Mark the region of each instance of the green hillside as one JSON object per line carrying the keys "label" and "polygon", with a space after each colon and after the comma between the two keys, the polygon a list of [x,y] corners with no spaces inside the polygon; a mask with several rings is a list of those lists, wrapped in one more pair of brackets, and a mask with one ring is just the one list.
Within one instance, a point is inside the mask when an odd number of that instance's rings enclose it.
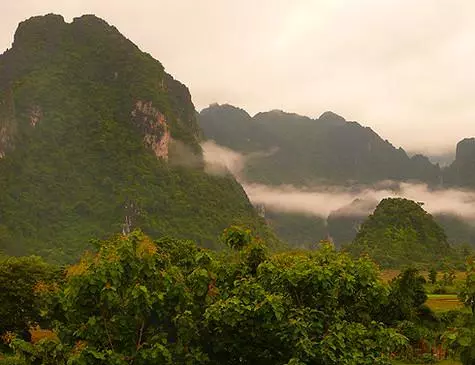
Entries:
{"label": "green hillside", "polygon": [[424,211],[421,205],[411,200],[400,198],[387,198],[380,202],[373,213],[362,224],[352,244],[347,247],[349,251],[357,255],[364,253],[370,256],[382,265],[387,267],[410,263],[433,263],[450,254],[451,250],[444,230],[436,223],[431,215]]}
{"label": "green hillside", "polygon": [[0,234],[0,249],[10,254],[36,253],[57,261],[69,261],[76,258],[85,248],[84,244],[88,239],[138,227],[153,235],[169,235],[192,239],[211,248],[222,229],[233,223],[244,223],[256,227],[262,235],[271,236],[263,222],[256,214],[241,186],[231,176],[212,176],[204,173],[196,114],[188,89],[165,72],[161,63],[141,51],[113,27],[95,16],[82,16],[68,25],[61,16],[49,15],[29,19],[19,25],[12,48],[0,56],[0,156]]}

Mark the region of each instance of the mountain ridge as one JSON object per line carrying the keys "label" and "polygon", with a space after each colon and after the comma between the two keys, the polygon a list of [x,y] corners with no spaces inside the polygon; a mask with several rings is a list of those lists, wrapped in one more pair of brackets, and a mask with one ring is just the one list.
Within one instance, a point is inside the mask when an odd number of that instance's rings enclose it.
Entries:
{"label": "mountain ridge", "polygon": [[[324,112],[319,118],[314,119],[294,113],[278,112],[273,111],[256,113],[252,118],[247,112],[245,120],[237,110],[241,109],[228,104],[224,107],[215,103],[200,112],[199,123],[206,137],[214,140],[218,143],[241,152],[247,152],[267,149],[277,146],[288,151],[277,153],[274,157],[268,156],[266,160],[248,168],[248,178],[253,181],[275,184],[281,183],[308,184],[312,182],[341,183],[356,181],[368,183],[384,180],[394,180],[399,181],[420,180],[432,185],[439,185],[441,177],[441,171],[439,166],[430,162],[428,158],[420,154],[410,157],[401,147],[397,148],[388,141],[383,139],[369,127],[362,126],[359,122],[348,121],[334,112]],[[289,155],[300,156],[298,163],[302,164],[301,169],[295,169],[295,163],[288,161]],[[266,162],[275,167],[274,171],[259,174],[259,169],[266,169]],[[235,132],[237,123],[241,123],[241,131]],[[233,131],[227,129],[231,123]],[[292,171],[286,175],[281,171]],[[226,124],[228,118],[233,121]],[[300,130],[296,130],[297,124]]]}
{"label": "mountain ridge", "polygon": [[[293,113],[279,112],[259,112],[252,117],[244,110],[228,104],[224,107],[215,103],[201,111],[199,121],[206,138],[250,156],[244,170],[246,182],[274,185],[290,184],[297,187],[328,186],[341,186],[345,188],[378,189],[379,182],[389,180],[394,182],[425,183],[431,191],[447,188],[471,188],[475,186],[475,176],[470,176],[475,169],[475,145],[472,139],[466,139],[458,144],[456,157],[451,165],[443,168],[431,162],[428,157],[422,154],[409,155],[403,148],[394,146],[371,129],[356,122],[350,122],[333,112],[324,112],[319,118],[314,119]],[[310,218],[304,214],[275,212],[269,213],[269,222],[280,235],[293,244],[307,244],[331,236],[339,246],[353,240],[362,221],[377,206],[377,202],[371,202],[372,209],[364,214],[345,214],[345,207],[331,213],[327,220],[315,217]],[[475,243],[475,228],[463,219],[451,214],[439,214],[434,217],[449,233],[450,243]],[[277,151],[273,154],[252,154],[257,151]],[[333,125],[320,120],[336,120]],[[302,242],[296,242],[294,237],[299,237]],[[247,116],[244,121],[239,117],[243,115]]]}

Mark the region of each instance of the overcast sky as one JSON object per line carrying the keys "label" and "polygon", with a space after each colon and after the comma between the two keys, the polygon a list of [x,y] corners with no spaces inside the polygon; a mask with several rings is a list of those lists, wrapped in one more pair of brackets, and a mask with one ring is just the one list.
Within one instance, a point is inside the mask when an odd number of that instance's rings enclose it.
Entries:
{"label": "overcast sky", "polygon": [[426,150],[433,153],[446,149],[453,150],[458,139],[475,135],[475,0],[171,0],[0,0],[0,49],[10,47],[17,24],[28,17],[52,12],[62,14],[69,22],[73,17],[88,13],[94,13],[117,27],[123,34],[163,63],[167,71],[189,87],[196,107],[200,109],[213,102],[228,103],[242,107],[252,113],[274,109],[280,109],[316,117],[326,110],[331,110],[349,119],[371,127],[384,138],[409,150]]}

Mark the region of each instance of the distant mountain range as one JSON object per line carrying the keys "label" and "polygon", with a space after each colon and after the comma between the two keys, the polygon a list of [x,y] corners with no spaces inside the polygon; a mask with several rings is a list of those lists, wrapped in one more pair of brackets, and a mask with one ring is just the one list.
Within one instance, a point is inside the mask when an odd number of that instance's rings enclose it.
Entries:
{"label": "distant mountain range", "polygon": [[422,155],[417,155],[410,158],[402,148],[398,149],[378,136],[374,131],[355,122],[348,122],[343,118],[331,112],[325,112],[317,119],[279,111],[259,113],[252,117],[243,110],[227,105],[213,105],[200,112],[199,123],[206,137],[220,144],[241,152],[263,151],[274,149],[274,153],[253,159],[247,168],[247,178],[252,181],[274,184],[284,184],[309,185],[317,183],[333,184],[370,183],[385,180],[420,180],[434,185],[440,183],[441,169]]}
{"label": "distant mountain range", "polygon": [[[468,189],[475,188],[475,138],[464,139],[457,144],[455,158],[448,166],[442,167],[431,162],[428,157],[418,154],[411,157],[401,148],[397,148],[370,129],[356,122],[350,122],[332,112],[326,112],[316,119],[276,110],[256,114],[253,118],[245,110],[229,105],[212,104],[199,113],[199,124],[207,138],[219,144],[252,157],[248,159],[244,172],[246,181],[271,185],[290,184],[297,186],[334,185],[348,187],[361,185],[368,186],[383,181],[426,183],[430,189],[461,188]],[[330,214],[327,222],[304,215],[298,220],[295,214],[279,213],[268,213],[269,221],[283,238],[295,243],[310,243],[330,236],[338,243],[350,242],[355,236],[362,221],[377,206],[376,202],[362,202],[372,206],[363,215],[345,214],[345,207]],[[447,231],[451,242],[475,244],[475,227],[452,215],[436,215],[437,219]],[[302,238],[302,232],[309,233]],[[260,151],[269,153],[250,153]]]}

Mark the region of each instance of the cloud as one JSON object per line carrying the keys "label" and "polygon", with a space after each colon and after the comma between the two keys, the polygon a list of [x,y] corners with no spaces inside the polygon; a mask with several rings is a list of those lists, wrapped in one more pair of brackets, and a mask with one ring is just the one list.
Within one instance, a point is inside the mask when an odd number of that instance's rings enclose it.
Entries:
{"label": "cloud", "polygon": [[233,174],[240,181],[241,173],[245,165],[245,159],[243,155],[230,149],[219,145],[212,141],[207,141],[202,143],[203,155],[206,165],[206,172],[213,174],[225,174],[229,172]]}
{"label": "cloud", "polygon": [[[452,189],[440,190],[430,190],[426,184],[418,184],[400,183],[397,190],[392,190],[365,188],[359,191],[348,191],[342,188],[331,188],[319,186],[306,189],[302,189],[289,186],[277,186],[273,187],[256,184],[243,184],[244,188],[250,199],[255,204],[263,204],[268,209],[277,211],[309,214],[325,218],[332,212],[344,208],[345,215],[366,215],[371,213],[375,206],[371,202],[378,202],[382,199],[390,197],[400,197],[424,203],[424,209],[432,214],[447,214],[456,215],[475,222],[475,193],[471,192]],[[365,205],[348,206],[357,199],[370,203]]]}
{"label": "cloud", "polygon": [[[304,188],[289,185],[273,186],[252,183],[245,180],[242,171],[248,157],[244,155],[220,146],[213,142],[207,142],[202,145],[206,164],[211,171],[229,171],[233,173],[243,186],[251,202],[264,205],[266,209],[281,212],[300,213],[325,218],[331,213],[340,209],[346,215],[369,215],[380,200],[390,197],[401,197],[424,203],[424,209],[432,214],[448,214],[460,216],[468,221],[475,221],[475,192],[453,189],[434,190],[429,188],[426,184],[401,183],[392,181],[382,181],[370,186],[356,186],[349,188],[338,186],[315,186]],[[361,202],[354,203],[357,198]]]}

